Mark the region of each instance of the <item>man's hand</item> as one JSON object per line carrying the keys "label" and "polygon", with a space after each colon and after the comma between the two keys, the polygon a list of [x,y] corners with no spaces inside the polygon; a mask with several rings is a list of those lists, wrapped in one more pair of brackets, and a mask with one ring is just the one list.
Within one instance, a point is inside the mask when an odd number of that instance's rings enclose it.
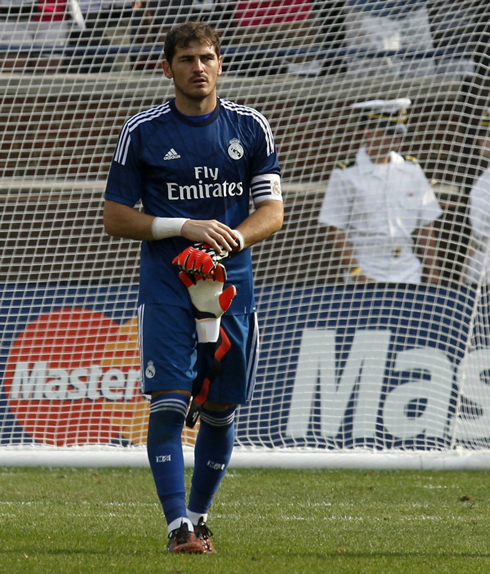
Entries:
{"label": "man's hand", "polygon": [[224,284],[226,280],[226,271],[223,265],[217,264],[213,272],[211,277],[206,277],[196,274],[191,274],[181,271],[178,276],[182,282],[188,289],[191,300],[196,321],[196,329],[199,343],[215,342],[219,339],[220,319],[224,312],[228,310],[236,294],[236,287],[232,285],[223,290]]}
{"label": "man's hand", "polygon": [[219,262],[228,257],[229,252],[224,250],[220,253],[209,245],[204,243],[198,243],[187,248],[174,258],[173,264],[178,266],[181,272],[194,275],[199,275],[205,277],[211,277],[216,269]]}

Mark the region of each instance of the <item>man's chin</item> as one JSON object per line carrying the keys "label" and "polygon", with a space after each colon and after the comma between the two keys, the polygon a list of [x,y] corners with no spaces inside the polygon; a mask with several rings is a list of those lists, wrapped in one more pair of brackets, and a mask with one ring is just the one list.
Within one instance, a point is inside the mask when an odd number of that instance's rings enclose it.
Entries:
{"label": "man's chin", "polygon": [[198,102],[196,101],[201,101],[206,99],[212,94],[212,90],[207,89],[203,89],[201,90],[194,90],[185,94],[189,99]]}

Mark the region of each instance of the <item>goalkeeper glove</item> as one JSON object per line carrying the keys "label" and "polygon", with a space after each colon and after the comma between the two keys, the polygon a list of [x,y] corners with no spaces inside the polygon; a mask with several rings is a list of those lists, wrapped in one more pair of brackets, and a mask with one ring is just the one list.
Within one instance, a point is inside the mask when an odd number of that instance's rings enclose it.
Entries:
{"label": "goalkeeper glove", "polygon": [[223,265],[219,264],[215,268],[212,276],[205,277],[201,275],[191,274],[181,271],[178,276],[182,282],[187,288],[191,299],[196,325],[197,338],[200,343],[216,342],[219,337],[221,316],[228,310],[236,294],[236,287],[232,285],[223,290],[224,284],[226,280],[226,271]]}
{"label": "goalkeeper glove", "polygon": [[[193,274],[197,274],[207,276],[211,276],[214,269],[222,260],[229,256],[230,252],[224,250],[220,253],[208,244],[201,242],[187,248],[174,258],[173,263],[179,267],[180,271]],[[243,250],[245,246],[245,240],[243,234],[236,229],[232,231],[238,244],[237,248],[232,249],[231,253],[235,253]]]}
{"label": "goalkeeper glove", "polygon": [[208,277],[212,275],[213,271],[219,263],[229,255],[228,251],[224,250],[221,254],[209,245],[204,243],[198,243],[187,248],[174,258],[173,264],[178,266],[180,270],[188,274],[196,274]]}

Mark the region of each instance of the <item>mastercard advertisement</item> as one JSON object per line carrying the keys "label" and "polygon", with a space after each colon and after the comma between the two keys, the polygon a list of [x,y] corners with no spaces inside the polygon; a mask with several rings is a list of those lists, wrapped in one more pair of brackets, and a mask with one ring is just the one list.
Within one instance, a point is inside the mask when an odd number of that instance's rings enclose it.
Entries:
{"label": "mastercard advertisement", "polygon": [[[8,324],[3,336],[2,353],[2,379],[0,399],[0,444],[35,443],[52,446],[81,446],[89,444],[105,444],[142,445],[146,443],[149,408],[149,399],[141,394],[138,337],[136,315],[137,291],[129,289],[78,290],[74,296],[62,289],[44,292],[36,290],[31,298],[19,293],[17,285],[17,294],[6,291],[2,301],[2,313]],[[185,442],[192,444],[196,430],[185,429]],[[65,302],[61,307],[56,307],[56,302]],[[35,305],[35,301],[42,301],[43,305]]]}
{"label": "mastercard advertisement", "polygon": [[[376,285],[365,288],[320,287],[301,289],[274,288],[258,290],[261,325],[261,353],[257,371],[257,385],[251,402],[241,407],[236,422],[236,441],[243,445],[302,446],[331,449],[362,447],[425,449],[486,439],[485,408],[488,392],[485,376],[490,362],[488,316],[490,297],[481,297],[477,308],[473,292],[421,286],[409,289]],[[93,445],[145,445],[150,401],[141,394],[137,323],[137,286],[128,285],[70,286],[22,286],[0,287],[1,344],[0,349],[0,445],[35,444],[62,447]],[[197,428],[184,430],[183,444],[193,445]],[[466,377],[466,364],[473,365]]]}

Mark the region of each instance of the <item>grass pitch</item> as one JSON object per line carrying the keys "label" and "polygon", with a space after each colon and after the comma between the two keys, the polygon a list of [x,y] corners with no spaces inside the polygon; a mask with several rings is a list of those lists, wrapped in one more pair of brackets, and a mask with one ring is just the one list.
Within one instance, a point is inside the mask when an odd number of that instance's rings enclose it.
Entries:
{"label": "grass pitch", "polygon": [[163,518],[149,469],[68,469],[0,468],[0,573],[93,573],[236,574],[391,573],[490,573],[490,517],[489,476],[487,472],[403,471],[363,471],[231,469],[223,482],[209,520],[218,555],[165,555],[166,538]]}

